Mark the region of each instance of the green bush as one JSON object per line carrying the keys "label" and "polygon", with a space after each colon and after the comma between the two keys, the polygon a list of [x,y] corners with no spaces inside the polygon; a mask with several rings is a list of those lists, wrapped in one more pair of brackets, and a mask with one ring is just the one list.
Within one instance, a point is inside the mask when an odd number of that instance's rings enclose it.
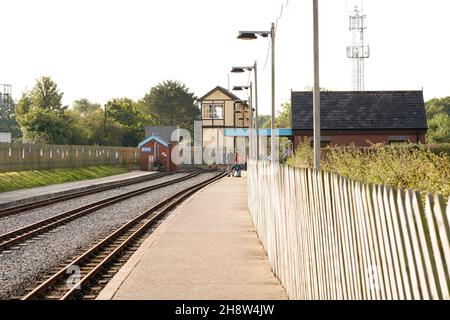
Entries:
{"label": "green bush", "polygon": [[426,146],[430,151],[436,154],[438,154],[445,153],[450,156],[450,143],[441,143],[439,144],[430,144]]}
{"label": "green bush", "polygon": [[[321,163],[322,169],[332,171],[355,180],[367,183],[382,184],[405,189],[415,189],[423,192],[440,193],[447,199],[450,195],[450,154],[447,146],[429,146],[409,144],[390,146],[376,144],[368,148],[359,148],[353,145],[339,148],[328,147],[322,150],[322,159]],[[304,141],[298,148],[294,156],[286,162],[290,165],[304,167],[312,167],[312,149],[309,141]]]}

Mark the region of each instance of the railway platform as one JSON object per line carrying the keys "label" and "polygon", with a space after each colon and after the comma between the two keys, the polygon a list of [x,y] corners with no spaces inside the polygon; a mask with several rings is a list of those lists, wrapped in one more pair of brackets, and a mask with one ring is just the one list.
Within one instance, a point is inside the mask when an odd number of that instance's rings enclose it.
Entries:
{"label": "railway platform", "polygon": [[61,196],[73,194],[78,192],[91,190],[99,187],[103,187],[128,180],[143,178],[150,175],[155,174],[155,172],[137,171],[129,171],[131,172],[96,179],[92,179],[45,186],[40,187],[23,189],[14,191],[0,193],[0,209],[7,208],[15,206],[48,199]]}
{"label": "railway platform", "polygon": [[241,178],[224,178],[195,194],[173,211],[145,241],[100,293],[96,299],[101,300],[119,299],[123,300],[138,299],[174,300],[178,299],[195,300],[237,300],[244,299],[252,300],[287,299],[286,292],[271,270],[263,248],[258,239],[247,208],[247,180],[245,175]]}

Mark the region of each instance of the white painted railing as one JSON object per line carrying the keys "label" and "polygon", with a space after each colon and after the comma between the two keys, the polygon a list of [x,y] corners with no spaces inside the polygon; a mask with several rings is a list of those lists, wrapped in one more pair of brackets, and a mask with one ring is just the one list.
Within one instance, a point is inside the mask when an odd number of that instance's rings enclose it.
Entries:
{"label": "white painted railing", "polygon": [[273,167],[267,162],[251,162],[248,169],[249,188],[248,197],[250,211],[260,239],[267,253],[272,269],[284,286],[290,299],[449,299],[450,259],[450,199],[445,210],[443,198],[438,195],[427,195],[424,209],[419,193],[411,190],[405,191],[384,186],[359,183],[333,173],[278,165]]}

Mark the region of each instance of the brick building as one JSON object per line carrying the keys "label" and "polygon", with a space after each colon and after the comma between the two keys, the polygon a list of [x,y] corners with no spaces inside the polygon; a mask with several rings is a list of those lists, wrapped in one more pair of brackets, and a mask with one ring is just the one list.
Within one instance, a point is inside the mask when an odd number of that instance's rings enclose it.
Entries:
{"label": "brick building", "polygon": [[176,142],[168,143],[170,142],[166,141],[158,136],[149,136],[138,145],[138,147],[140,150],[140,169],[144,171],[152,170],[155,165],[159,166],[163,171],[176,171],[179,167],[175,164],[174,164],[171,158],[171,153],[173,148],[176,144]]}
{"label": "brick building", "polygon": [[[425,136],[427,129],[426,113],[422,91],[330,91],[321,93],[321,145],[348,145],[352,143],[360,147],[368,146],[372,143],[397,143],[409,141],[415,143],[425,143]],[[294,147],[297,147],[301,140],[312,137],[313,133],[313,102],[312,91],[306,92],[291,92],[292,116],[292,126],[294,138]]]}

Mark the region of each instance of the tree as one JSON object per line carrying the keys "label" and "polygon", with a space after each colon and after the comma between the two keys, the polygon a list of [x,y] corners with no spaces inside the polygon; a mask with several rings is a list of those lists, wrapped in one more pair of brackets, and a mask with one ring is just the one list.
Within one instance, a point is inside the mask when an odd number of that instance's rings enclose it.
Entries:
{"label": "tree", "polygon": [[290,128],[292,127],[291,120],[291,104],[290,102],[286,102],[282,104],[282,110],[278,112],[278,114],[276,118],[276,127],[281,128]]}
{"label": "tree", "polygon": [[151,89],[140,102],[143,112],[151,115],[156,120],[156,124],[161,126],[168,125],[175,126],[175,125],[193,132],[193,121],[199,118],[200,112],[194,94],[190,92],[188,88],[183,84],[177,81],[164,81]]}
{"label": "tree", "polygon": [[[275,123],[277,128],[291,128],[291,104],[290,102],[286,102],[281,105],[282,109],[282,110],[277,112],[276,121]],[[272,123],[270,115],[269,117],[268,115],[266,121],[262,124],[261,128],[271,128],[271,123]]]}
{"label": "tree", "polygon": [[131,99],[127,98],[120,98],[118,99],[112,99],[105,104],[105,116],[113,119],[121,125],[123,129],[122,146],[136,146],[144,137],[144,126],[150,122],[151,122],[151,115],[144,115],[141,111],[142,106]]}
{"label": "tree", "polygon": [[21,127],[25,139],[37,142],[42,142],[54,144],[67,144],[73,141],[72,131],[73,127],[70,117],[65,114],[67,107],[62,107],[62,99],[63,93],[60,92],[55,82],[49,77],[42,77],[37,80],[35,85],[32,90],[23,94],[17,106],[17,120]]}
{"label": "tree", "polygon": [[450,143],[450,116],[445,113],[438,113],[428,121],[429,129],[427,135],[427,142],[432,143]]}
{"label": "tree", "polygon": [[93,103],[88,100],[88,99],[83,98],[73,102],[72,106],[72,110],[78,114],[83,117],[90,113],[100,110],[101,110],[101,105],[97,103]]}
{"label": "tree", "polygon": [[446,143],[450,142],[450,97],[443,98],[435,98],[430,100],[426,102],[426,108],[429,130],[428,130],[426,139],[428,143]]}
{"label": "tree", "polygon": [[62,144],[68,144],[72,142],[73,138],[72,124],[68,116],[54,112],[48,109],[33,108],[28,112],[20,116],[19,121],[21,125],[23,134],[26,139],[41,143]]}
{"label": "tree", "polygon": [[427,117],[428,119],[432,119],[435,115],[439,114],[444,113],[450,116],[450,95],[449,97],[439,98],[435,98],[430,100],[425,103],[426,107]]}
{"label": "tree", "polygon": [[54,111],[60,113],[64,112],[67,107],[62,108],[62,99],[63,93],[59,91],[56,83],[49,77],[44,76],[37,80],[35,85],[29,94],[32,106],[46,110]]}
{"label": "tree", "polygon": [[11,97],[6,95],[2,96],[0,92],[0,132],[10,132],[13,138],[17,138],[20,137],[20,127],[16,120],[15,110],[15,106],[14,102]]}
{"label": "tree", "polygon": [[122,144],[124,133],[123,128],[119,122],[114,119],[110,117],[105,117],[103,110],[96,110],[96,111],[89,113],[81,119],[82,126],[86,131],[87,144],[95,144],[107,146],[121,146]]}
{"label": "tree", "polygon": [[[258,127],[260,128],[264,128],[263,125],[272,117],[269,115],[258,115]],[[270,125],[269,126],[270,128]]]}

